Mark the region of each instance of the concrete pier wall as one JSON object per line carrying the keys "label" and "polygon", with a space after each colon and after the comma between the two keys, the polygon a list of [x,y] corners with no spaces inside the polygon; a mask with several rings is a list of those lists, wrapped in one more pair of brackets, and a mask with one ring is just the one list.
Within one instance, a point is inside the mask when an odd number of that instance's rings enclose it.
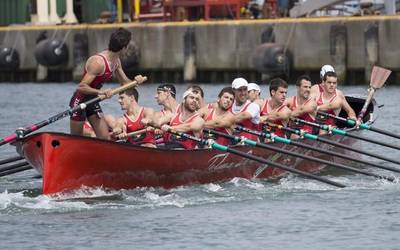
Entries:
{"label": "concrete pier wall", "polygon": [[[366,66],[366,56],[365,33],[369,26],[377,23],[378,29],[378,64],[396,71],[400,69],[398,42],[400,38],[400,16],[375,16],[373,17],[314,18],[263,20],[165,23],[147,23],[141,24],[135,23],[116,25],[96,25],[50,26],[14,26],[0,28],[0,37],[1,47],[8,47],[15,48],[20,56],[20,66],[18,71],[33,71],[37,69],[38,64],[34,56],[36,41],[42,31],[47,31],[47,37],[64,40],[69,49],[69,61],[64,65],[51,67],[51,70],[72,71],[74,67],[73,52],[74,35],[79,33],[88,35],[89,56],[106,48],[110,34],[118,27],[124,27],[132,31],[135,42],[139,49],[139,59],[138,64],[133,71],[172,71],[183,72],[184,63],[184,38],[190,27],[194,33],[195,45],[195,66],[198,71],[255,71],[253,58],[256,47],[262,44],[262,35],[269,27],[273,27],[275,42],[285,48],[290,54],[292,58],[291,71],[318,71],[322,64],[333,64],[333,47],[331,29],[332,25],[342,25],[346,32],[346,40],[342,45],[345,55],[344,66],[347,71],[362,71]],[[1,68],[3,74],[12,74]]]}

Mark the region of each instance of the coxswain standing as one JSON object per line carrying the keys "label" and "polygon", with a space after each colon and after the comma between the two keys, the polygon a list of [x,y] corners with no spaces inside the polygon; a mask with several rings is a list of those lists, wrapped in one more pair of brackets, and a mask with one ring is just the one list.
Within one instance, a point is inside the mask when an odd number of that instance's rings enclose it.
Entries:
{"label": "coxswain standing", "polygon": [[[317,104],[314,98],[310,96],[311,90],[311,86],[312,86],[310,77],[306,75],[301,75],[296,81],[296,87],[297,91],[295,96],[293,96],[287,100],[287,104],[291,112],[291,118],[297,118],[314,123],[316,114]],[[306,125],[300,123],[290,122],[289,127],[301,130],[307,133],[313,133],[313,127]],[[299,137],[292,133],[291,138],[294,139]]]}
{"label": "coxswain standing", "polygon": [[[356,120],[356,115],[354,111],[348,103],[345,98],[342,92],[337,89],[337,76],[335,72],[330,71],[325,73],[323,77],[323,82],[318,85],[314,85],[311,89],[311,93],[312,97],[316,99],[317,105],[317,111],[322,111],[336,116],[340,114],[341,108],[345,110],[347,114],[349,119],[353,119]],[[317,113],[316,120],[317,122],[333,126],[336,124],[335,119],[322,116]],[[319,134],[325,134],[326,132],[321,130]]]}
{"label": "coxswain standing", "polygon": [[[102,96],[108,98],[112,96],[112,89],[101,89],[104,83],[108,81],[112,78],[114,73],[121,85],[131,82],[124,72],[121,65],[120,56],[128,45],[131,39],[131,34],[127,29],[120,28],[111,34],[108,46],[108,49],[90,57],[87,61],[85,67],[84,75],[70,101],[70,107],[72,108],[82,103],[97,97],[98,96]],[[93,128],[98,138],[105,139],[110,139],[110,137],[107,124],[104,118],[102,110],[98,102],[87,106],[86,109],[75,112],[71,114],[70,123],[70,128],[71,134],[78,135],[83,135],[83,128],[85,120],[87,119]],[[143,76],[138,76],[134,79],[141,83],[143,80]]]}
{"label": "coxswain standing", "polygon": [[122,110],[126,112],[122,118],[118,119],[116,129],[115,127],[113,131],[115,135],[118,139],[126,139],[130,143],[134,145],[138,145],[148,147],[155,147],[155,137],[153,131],[148,131],[132,136],[128,136],[129,133],[144,129],[146,128],[142,123],[142,119],[152,120],[154,115],[154,109],[142,107],[138,104],[139,94],[135,88],[131,88],[121,93],[118,100]]}
{"label": "coxswain standing", "polygon": [[[261,112],[260,122],[263,124],[267,123],[271,123],[277,125],[286,126],[290,118],[291,113],[290,109],[286,106],[286,97],[288,88],[288,84],[284,80],[279,78],[276,78],[271,80],[269,88],[270,98],[265,100],[262,107]],[[276,135],[280,137],[286,137],[285,132],[281,129],[272,127],[268,129],[268,130]],[[268,127],[269,126],[264,126],[263,129]]]}

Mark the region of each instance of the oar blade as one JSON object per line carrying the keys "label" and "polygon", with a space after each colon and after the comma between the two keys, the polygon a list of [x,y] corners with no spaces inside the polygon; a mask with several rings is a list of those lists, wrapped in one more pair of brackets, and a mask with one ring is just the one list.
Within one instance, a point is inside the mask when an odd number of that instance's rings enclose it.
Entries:
{"label": "oar blade", "polygon": [[378,89],[382,87],[388,78],[392,71],[378,66],[374,66],[372,70],[372,72],[370,82],[370,86],[375,89]]}

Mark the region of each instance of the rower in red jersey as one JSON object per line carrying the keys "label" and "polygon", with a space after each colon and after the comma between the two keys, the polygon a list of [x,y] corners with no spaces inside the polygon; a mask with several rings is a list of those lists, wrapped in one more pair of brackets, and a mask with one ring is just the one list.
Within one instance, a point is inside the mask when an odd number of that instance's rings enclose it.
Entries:
{"label": "rower in red jersey", "polygon": [[[270,94],[270,98],[265,100],[262,107],[261,112],[260,123],[270,123],[278,125],[286,126],[289,120],[291,112],[289,108],[287,107],[286,102],[286,97],[288,86],[284,79],[276,78],[271,80],[269,88]],[[279,137],[286,137],[285,132],[281,129],[271,127],[269,130]],[[269,126],[264,126],[264,128]]]}
{"label": "rower in red jersey", "polygon": [[168,114],[172,114],[176,113],[179,106],[176,100],[176,90],[174,85],[170,84],[162,84],[157,87],[155,98],[157,103],[162,106],[162,107],[161,111],[156,113],[156,115],[162,116]]}
{"label": "rower in red jersey", "polygon": [[137,135],[133,136],[128,136],[129,133],[144,129],[146,127],[140,122],[144,119],[152,120],[154,113],[154,109],[142,107],[138,104],[139,94],[135,88],[131,88],[121,93],[118,100],[122,110],[126,111],[125,112],[124,116],[118,120],[118,125],[113,131],[118,139],[126,139],[130,143],[134,145],[138,145],[148,147],[155,147],[155,139],[153,131],[147,131]]}
{"label": "rower in red jersey", "polygon": [[[288,99],[287,104],[289,108],[292,112],[291,113],[291,117],[298,118],[306,121],[313,122],[315,121],[316,112],[317,104],[314,98],[310,94],[311,90],[311,86],[312,86],[310,77],[306,75],[302,75],[296,80],[296,84],[297,94]],[[298,129],[302,130],[307,133],[313,133],[313,127],[299,123],[291,122],[288,125],[292,128]],[[298,136],[292,133],[291,138],[294,139],[298,138]]]}
{"label": "rower in red jersey", "polygon": [[259,105],[261,110],[261,108],[262,106],[264,101],[261,97],[261,90],[258,84],[254,83],[249,83],[248,86],[248,98],[250,101],[255,103]]}
{"label": "rower in red jersey", "polygon": [[[113,74],[115,74],[122,85],[132,81],[125,75],[121,65],[120,56],[128,45],[131,39],[131,33],[125,29],[121,28],[112,33],[109,42],[108,49],[95,55],[90,57],[86,63],[83,77],[70,101],[70,106],[71,108],[98,96],[103,96],[109,99],[112,95],[112,89],[101,90],[104,83],[112,78]],[[110,139],[107,125],[104,118],[102,110],[98,102],[87,106],[86,109],[72,113],[70,120],[70,126],[71,134],[79,135],[83,135],[83,128],[85,120],[87,119],[93,128],[98,138],[105,139]],[[143,77],[140,75],[134,78],[139,82],[143,82]]]}
{"label": "rower in red jersey", "polygon": [[[208,112],[206,116],[205,121],[204,127],[207,128],[213,129],[220,132],[228,134],[232,134],[233,132],[231,128],[233,123],[229,123],[233,118],[233,114],[229,111],[232,105],[234,100],[234,95],[233,91],[231,87],[224,87],[220,92],[216,104],[214,108],[208,109]],[[218,144],[223,145],[228,145],[233,143],[228,139],[222,136],[218,136],[213,134],[209,134],[205,133],[204,136],[205,139],[211,139],[215,140]]]}
{"label": "rower in red jersey", "polygon": [[[251,130],[259,130],[260,106],[248,100],[248,82],[243,78],[235,78],[232,83],[232,87],[234,94],[235,99],[233,104],[231,108],[231,111],[234,116],[232,123],[247,128]],[[236,134],[239,136],[242,136],[251,140],[258,141],[258,136],[242,131]]]}
{"label": "rower in red jersey", "polygon": [[[168,114],[159,118],[158,120],[155,120],[148,124],[150,124],[160,128],[167,133],[171,129],[179,132],[183,132],[197,137],[202,137],[202,130],[204,125],[204,121],[196,110],[198,109],[199,103],[201,96],[197,92],[193,92],[193,89],[189,89],[184,92],[183,97],[183,101],[181,105],[181,111],[177,113],[173,114]],[[171,134],[167,134],[167,136],[165,139],[165,148],[175,148],[192,149],[197,148],[197,143],[192,140],[185,138],[179,137],[175,135]]]}
{"label": "rower in red jersey", "polygon": [[[318,85],[314,85],[311,89],[311,95],[316,99],[317,105],[317,111],[322,111],[331,114],[338,116],[342,108],[347,112],[348,118],[356,120],[356,115],[354,111],[348,103],[345,98],[342,92],[337,89],[337,76],[335,72],[328,71],[323,77],[322,83]],[[335,119],[322,116],[317,114],[316,121],[323,124],[334,126],[336,126]],[[325,134],[326,132],[321,130],[319,134]]]}

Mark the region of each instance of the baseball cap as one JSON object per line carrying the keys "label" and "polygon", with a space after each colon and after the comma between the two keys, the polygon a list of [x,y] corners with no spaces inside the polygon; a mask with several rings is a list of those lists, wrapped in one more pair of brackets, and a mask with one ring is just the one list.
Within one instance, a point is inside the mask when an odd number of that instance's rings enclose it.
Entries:
{"label": "baseball cap", "polygon": [[329,72],[335,72],[334,68],[332,67],[334,66],[328,65],[323,65],[320,72],[320,77],[323,78],[326,73]]}
{"label": "baseball cap", "polygon": [[234,89],[238,89],[242,87],[248,87],[248,83],[246,79],[242,78],[235,78],[232,82],[232,88]]}
{"label": "baseball cap", "polygon": [[260,85],[258,85],[255,83],[249,83],[248,86],[248,91],[255,90],[259,92],[261,92],[261,90],[259,86]]}

